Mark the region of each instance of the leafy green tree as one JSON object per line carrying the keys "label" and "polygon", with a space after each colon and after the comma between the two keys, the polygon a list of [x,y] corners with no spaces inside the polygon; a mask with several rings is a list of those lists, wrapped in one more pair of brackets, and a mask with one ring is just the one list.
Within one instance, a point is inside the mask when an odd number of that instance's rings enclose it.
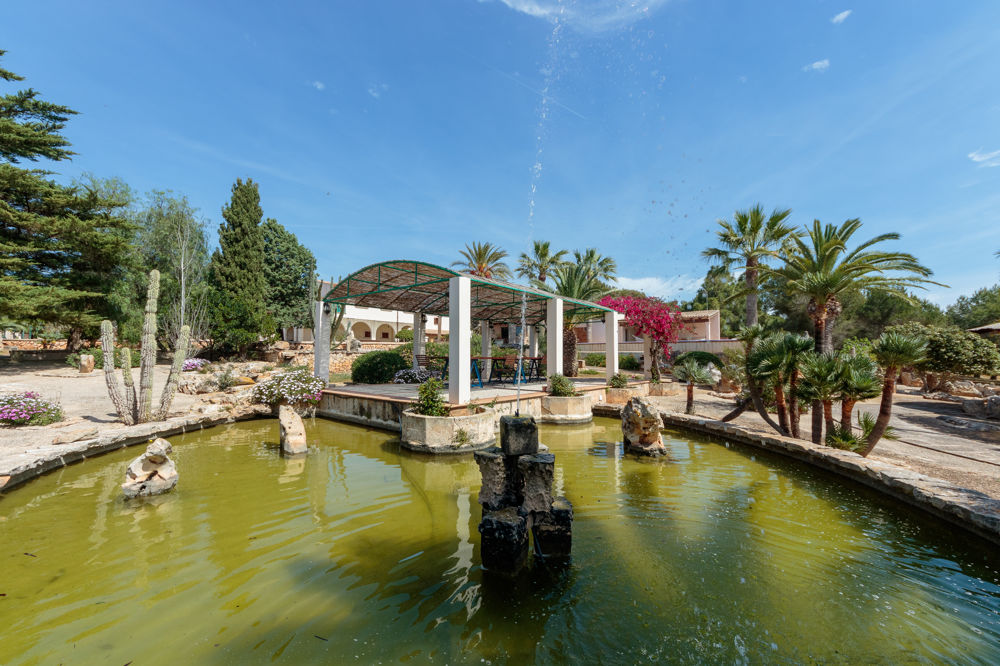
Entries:
{"label": "leafy green tree", "polygon": [[507,280],[513,278],[510,269],[502,260],[508,256],[506,251],[488,242],[481,243],[474,242],[466,245],[466,249],[459,251],[464,260],[453,262],[452,266],[458,267],[462,270],[476,276],[492,279]]}
{"label": "leafy green tree", "polygon": [[694,395],[694,384],[712,384],[712,378],[707,365],[701,365],[694,358],[690,358],[682,362],[673,366],[672,371],[675,378],[680,381],[686,382],[686,403],[685,414],[694,414],[694,407],[693,403]]}
{"label": "leafy green tree", "polygon": [[819,402],[822,407],[822,421],[818,424],[814,416],[812,427],[812,441],[817,444],[823,441],[822,424],[825,423],[827,433],[836,432],[836,425],[833,417],[832,402],[839,397],[842,385],[843,369],[841,359],[833,353],[812,353],[804,356],[801,366],[802,379],[801,384],[801,396],[814,403]]}
{"label": "leafy green tree", "polygon": [[914,366],[925,374],[925,384],[927,389],[931,390],[950,375],[973,375],[993,374],[1000,371],[1000,350],[991,342],[977,335],[952,326],[926,326],[916,323],[909,323],[888,328],[886,333],[895,333],[926,341],[926,348],[920,363]]}
{"label": "leafy green tree", "polygon": [[264,240],[261,228],[262,212],[257,184],[250,179],[238,179],[232,188],[231,202],[222,209],[223,222],[219,228],[219,249],[213,254],[210,267],[210,276],[214,289],[212,301],[212,330],[214,342],[244,355],[249,346],[265,334],[269,334],[273,328],[267,317],[265,309],[267,290],[263,268],[265,261]]}
{"label": "leafy green tree", "polygon": [[[549,289],[559,295],[575,299],[595,302],[607,292],[607,287],[597,276],[590,265],[578,263],[560,265],[551,272],[552,284]],[[563,347],[563,376],[572,377],[577,376],[576,337],[573,328],[584,320],[584,315],[569,313],[564,316]],[[535,279],[534,286],[545,289],[544,284]],[[556,373],[558,368],[547,368],[550,374]]]}
{"label": "leafy green tree", "polygon": [[[123,188],[105,189],[87,182],[64,187],[47,178],[50,172],[38,169],[25,169],[14,166],[22,161],[65,160],[73,156],[62,130],[74,110],[41,100],[35,90],[27,89],[0,97],[0,312],[11,319],[36,325],[52,324],[69,331],[69,350],[78,351],[85,333],[95,334],[102,316],[113,316],[107,297],[111,284],[121,277],[122,266],[129,251],[130,223],[120,211],[128,205]],[[0,81],[9,82],[24,80],[12,72],[0,68]]]}
{"label": "leafy green tree", "polygon": [[564,262],[563,258],[567,253],[566,249],[553,253],[551,250],[549,241],[534,241],[532,254],[521,253],[517,270],[517,276],[544,283],[550,271]]}
{"label": "leafy green tree", "polygon": [[972,296],[960,296],[956,302],[947,308],[947,317],[954,324],[963,329],[973,328],[1000,321],[1000,283],[989,287],[985,287],[976,291]]}
{"label": "leafy green tree", "polygon": [[[784,332],[776,332],[755,342],[745,360],[747,371],[751,377],[762,385],[768,382],[772,385],[779,419],[779,425],[794,437],[799,437],[800,410],[798,406],[800,366],[806,355],[813,350],[814,344],[810,338],[796,334]],[[786,411],[785,389],[786,381],[788,398]]]}
{"label": "leafy green tree", "polygon": [[873,427],[867,436],[866,446],[858,452],[863,456],[867,457],[887,430],[891,418],[892,402],[896,382],[902,369],[922,362],[927,352],[927,344],[924,339],[918,336],[890,330],[883,334],[873,347],[873,354],[884,373],[881,404],[878,416]]}
{"label": "leafy green tree", "polygon": [[768,259],[775,256],[775,252],[785,240],[795,235],[794,228],[784,223],[791,213],[791,209],[775,209],[770,215],[766,215],[761,205],[757,205],[747,210],[734,212],[733,222],[719,219],[717,235],[719,245],[702,251],[703,256],[718,263],[729,271],[738,266],[743,272],[744,290],[746,301],[746,326],[752,326],[758,324],[758,282],[761,265]]}
{"label": "leafy green tree", "polygon": [[316,260],[312,252],[298,242],[297,237],[274,219],[268,218],[262,225],[265,252],[264,271],[266,286],[266,307],[278,328],[310,325],[310,295],[314,287]]}
{"label": "leafy green tree", "polygon": [[841,353],[842,371],[840,391],[841,409],[840,430],[847,430],[851,428],[853,409],[858,401],[875,397],[880,394],[881,382],[878,371],[878,367],[872,357],[867,354],[850,355]]}
{"label": "leafy green tree", "polygon": [[742,325],[745,311],[739,302],[739,297],[743,295],[743,290],[725,266],[712,266],[708,270],[704,280],[692,300],[685,302],[680,306],[680,310],[720,310],[720,325],[722,337],[732,337],[736,335]]}

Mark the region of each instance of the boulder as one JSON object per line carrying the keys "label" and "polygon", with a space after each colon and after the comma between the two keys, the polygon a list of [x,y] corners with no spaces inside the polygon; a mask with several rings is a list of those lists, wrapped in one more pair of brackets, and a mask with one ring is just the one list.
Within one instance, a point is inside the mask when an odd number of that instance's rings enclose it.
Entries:
{"label": "boulder", "polygon": [[521,417],[505,415],[500,417],[500,429],[501,449],[506,456],[532,455],[538,453],[538,432],[534,417]]}
{"label": "boulder", "polygon": [[508,575],[515,575],[525,566],[529,553],[528,528],[525,517],[519,514],[517,508],[510,507],[497,511],[485,512],[482,520],[478,528],[481,535],[481,554],[483,567],[488,570]]}
{"label": "boulder", "polygon": [[486,510],[493,511],[513,504],[513,497],[508,480],[507,467],[504,456],[500,448],[495,446],[474,453],[474,458],[479,467],[482,479],[482,483],[478,497],[478,501]]}
{"label": "boulder", "polygon": [[622,427],[623,439],[626,450],[644,455],[653,456],[665,455],[666,451],[660,430],[662,426],[662,419],[657,409],[650,400],[640,397],[632,397],[622,410]]}
{"label": "boulder", "polygon": [[276,341],[273,345],[273,349],[282,351],[290,349],[290,343],[287,341]]}
{"label": "boulder", "polygon": [[79,357],[79,370],[81,374],[87,374],[92,372],[95,368],[95,356],[88,354],[81,354]]}
{"label": "boulder", "polygon": [[234,379],[234,386],[247,386],[255,384],[254,379],[248,376],[239,376]]}
{"label": "boulder", "polygon": [[554,475],[554,464],[555,456],[550,453],[541,453],[533,455],[525,455],[518,458],[517,463],[520,478],[523,482],[523,498],[521,506],[523,511],[535,513],[550,511],[553,503],[552,492],[552,487]]}
{"label": "boulder", "polygon": [[286,405],[280,405],[278,415],[281,447],[284,454],[291,455],[304,454],[308,450],[304,425],[303,421],[293,408]]}
{"label": "boulder", "polygon": [[211,374],[189,373],[183,373],[178,383],[178,391],[182,393],[194,395],[199,394],[211,393],[219,390],[219,386],[215,376]]}
{"label": "boulder", "polygon": [[566,497],[558,497],[553,501],[551,511],[533,515],[532,533],[534,538],[536,554],[545,557],[567,557],[571,554],[573,510],[571,504]]}
{"label": "boulder", "polygon": [[1000,395],[996,395],[986,398],[973,398],[962,400],[962,408],[965,413],[979,418],[1000,419]]}
{"label": "boulder", "polygon": [[924,382],[916,373],[908,371],[901,372],[899,381],[902,385],[910,387],[917,387],[919,388],[924,386]]}
{"label": "boulder", "polygon": [[156,495],[167,492],[176,486],[178,479],[178,475],[174,462],[168,457],[172,450],[171,444],[166,439],[158,438],[147,447],[147,451],[131,462],[127,468],[126,481],[122,486],[125,497],[130,499],[135,497]]}
{"label": "boulder", "polygon": [[945,382],[943,389],[951,395],[966,397],[981,397],[981,393],[972,382],[963,380],[958,380],[951,382]]}

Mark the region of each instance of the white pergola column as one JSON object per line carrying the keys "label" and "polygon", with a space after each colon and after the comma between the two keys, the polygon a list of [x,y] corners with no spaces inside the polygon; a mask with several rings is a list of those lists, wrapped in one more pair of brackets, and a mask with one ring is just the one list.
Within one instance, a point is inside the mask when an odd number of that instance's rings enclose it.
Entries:
{"label": "white pergola column", "polygon": [[528,355],[532,357],[538,356],[538,325],[531,325],[529,328],[529,350]]}
{"label": "white pergola column", "polygon": [[606,312],[605,318],[606,376],[608,380],[619,371],[619,333],[618,320],[620,315],[616,312]]}
{"label": "white pergola column", "polygon": [[547,346],[546,355],[547,375],[563,374],[563,299],[553,298],[546,301],[546,324]]}
{"label": "white pergola column", "polygon": [[425,337],[424,333],[425,325],[425,318],[423,314],[419,312],[413,312],[413,332],[414,336],[413,343],[413,369],[418,370],[419,366],[416,356],[425,354]]}
{"label": "white pergola column", "polygon": [[[490,356],[492,348],[492,329],[488,320],[482,320],[480,323],[481,347],[479,351],[481,356]],[[487,382],[491,376],[491,361],[480,360],[479,365],[482,381]]]}
{"label": "white pergola column", "polygon": [[458,276],[449,279],[449,381],[448,394],[450,403],[460,405],[469,404],[471,397],[470,363],[471,349],[471,280],[466,277]]}
{"label": "white pergola column", "polygon": [[317,301],[314,322],[316,322],[314,340],[314,376],[328,383],[329,379],[330,347],[330,333],[331,323],[330,312],[333,307],[322,301]]}

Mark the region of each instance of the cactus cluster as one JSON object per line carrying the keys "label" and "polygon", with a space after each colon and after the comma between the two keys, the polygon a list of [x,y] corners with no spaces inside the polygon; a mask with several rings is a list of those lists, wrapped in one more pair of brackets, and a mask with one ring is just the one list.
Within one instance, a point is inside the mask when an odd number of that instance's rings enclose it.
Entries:
{"label": "cactus cluster", "polygon": [[123,422],[127,425],[159,420],[165,417],[175,394],[189,344],[190,330],[188,326],[182,327],[176,342],[172,366],[157,409],[153,411],[153,375],[156,357],[156,337],[157,305],[160,275],[156,269],[150,272],[142,335],[139,386],[137,393],[132,372],[130,351],[125,347],[120,350],[120,364],[124,386],[115,373],[115,335],[112,323],[105,319],[101,325],[105,377],[110,398]]}

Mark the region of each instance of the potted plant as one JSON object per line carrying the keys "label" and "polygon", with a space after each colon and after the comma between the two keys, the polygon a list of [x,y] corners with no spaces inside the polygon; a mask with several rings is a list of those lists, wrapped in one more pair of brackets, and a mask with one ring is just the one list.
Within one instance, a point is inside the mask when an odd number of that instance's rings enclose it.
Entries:
{"label": "potted plant", "polygon": [[[619,372],[612,376],[608,381],[606,392],[606,401],[610,404],[626,404],[631,398],[641,394],[645,395],[647,391],[640,391],[639,385],[635,386],[629,386],[629,381],[627,376],[623,373]],[[644,388],[648,386],[644,383],[640,385]]]}
{"label": "potted plant", "polygon": [[541,413],[538,419],[539,423],[551,423],[572,424],[587,423],[593,421],[592,404],[592,397],[588,394],[580,394],[570,379],[561,374],[555,374],[549,377],[548,394],[541,399]]}
{"label": "potted plant", "polygon": [[438,378],[429,378],[419,386],[417,402],[411,407],[403,411],[401,418],[401,445],[412,450],[438,454],[466,453],[492,446],[495,442],[496,410],[480,405],[472,406],[460,413],[453,413],[441,395],[443,384]]}

